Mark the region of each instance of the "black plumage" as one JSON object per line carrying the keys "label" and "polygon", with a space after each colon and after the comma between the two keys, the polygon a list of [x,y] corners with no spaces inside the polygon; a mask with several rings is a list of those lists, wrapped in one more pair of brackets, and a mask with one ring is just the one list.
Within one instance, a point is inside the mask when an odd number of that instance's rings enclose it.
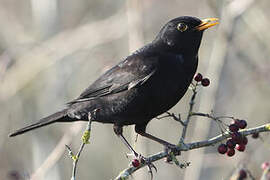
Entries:
{"label": "black plumage", "polygon": [[151,119],[167,111],[175,105],[183,96],[187,90],[197,69],[198,61],[198,52],[204,30],[216,24],[217,19],[211,18],[203,20],[194,17],[185,16],[174,19],[165,24],[159,33],[153,41],[135,52],[124,60],[112,68],[100,77],[91,85],[76,99],[68,103],[65,109],[42,119],[38,122],[34,124],[18,130],[9,136],[15,136],[36,128],[41,127],[56,122],[88,121],[88,114],[98,108],[95,121],[114,124],[115,133],[122,136],[122,126],[135,124],[135,131],[140,134],[164,145],[170,145],[170,144],[145,132],[146,126]]}

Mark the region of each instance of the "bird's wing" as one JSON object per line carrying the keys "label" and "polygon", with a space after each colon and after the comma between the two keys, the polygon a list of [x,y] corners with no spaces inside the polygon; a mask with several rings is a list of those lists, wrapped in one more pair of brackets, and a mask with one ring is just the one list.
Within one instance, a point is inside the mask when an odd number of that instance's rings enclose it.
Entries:
{"label": "bird's wing", "polygon": [[96,98],[113,94],[132,89],[140,86],[146,82],[156,71],[156,65],[155,57],[148,58],[148,61],[142,61],[141,57],[137,55],[132,55],[109,70],[98,79],[91,85],[76,99],[67,104],[71,104],[84,101],[88,101]]}

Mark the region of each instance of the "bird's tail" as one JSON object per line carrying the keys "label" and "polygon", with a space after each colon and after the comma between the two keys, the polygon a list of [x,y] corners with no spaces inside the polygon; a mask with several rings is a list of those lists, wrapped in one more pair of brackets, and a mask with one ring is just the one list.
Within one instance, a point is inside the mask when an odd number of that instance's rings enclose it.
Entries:
{"label": "bird's tail", "polygon": [[20,129],[9,135],[9,137],[11,137],[19,135],[34,129],[41,127],[57,122],[67,122],[73,119],[67,116],[67,109],[64,109],[64,110],[57,112],[51,115],[41,119],[38,122]]}

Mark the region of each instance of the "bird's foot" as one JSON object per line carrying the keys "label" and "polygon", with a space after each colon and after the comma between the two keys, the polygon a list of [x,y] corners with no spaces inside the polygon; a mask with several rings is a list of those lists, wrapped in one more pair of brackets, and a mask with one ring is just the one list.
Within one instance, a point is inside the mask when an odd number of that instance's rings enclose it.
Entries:
{"label": "bird's foot", "polygon": [[153,169],[157,172],[157,169],[155,165],[147,158],[136,152],[132,152],[132,154],[127,154],[127,156],[133,156],[134,158],[131,163],[132,166],[134,167],[138,167],[143,165],[147,165],[149,174],[150,174],[151,178],[151,180],[153,179],[153,172],[152,168]]}

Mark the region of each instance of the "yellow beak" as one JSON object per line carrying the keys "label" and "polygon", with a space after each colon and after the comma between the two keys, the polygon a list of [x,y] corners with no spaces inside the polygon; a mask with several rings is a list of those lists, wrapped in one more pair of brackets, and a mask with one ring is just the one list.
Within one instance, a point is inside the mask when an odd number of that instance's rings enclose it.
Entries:
{"label": "yellow beak", "polygon": [[216,25],[219,24],[218,19],[219,18],[206,18],[208,19],[203,19],[201,24],[195,27],[195,29],[199,30],[200,31],[204,30],[208,28]]}

